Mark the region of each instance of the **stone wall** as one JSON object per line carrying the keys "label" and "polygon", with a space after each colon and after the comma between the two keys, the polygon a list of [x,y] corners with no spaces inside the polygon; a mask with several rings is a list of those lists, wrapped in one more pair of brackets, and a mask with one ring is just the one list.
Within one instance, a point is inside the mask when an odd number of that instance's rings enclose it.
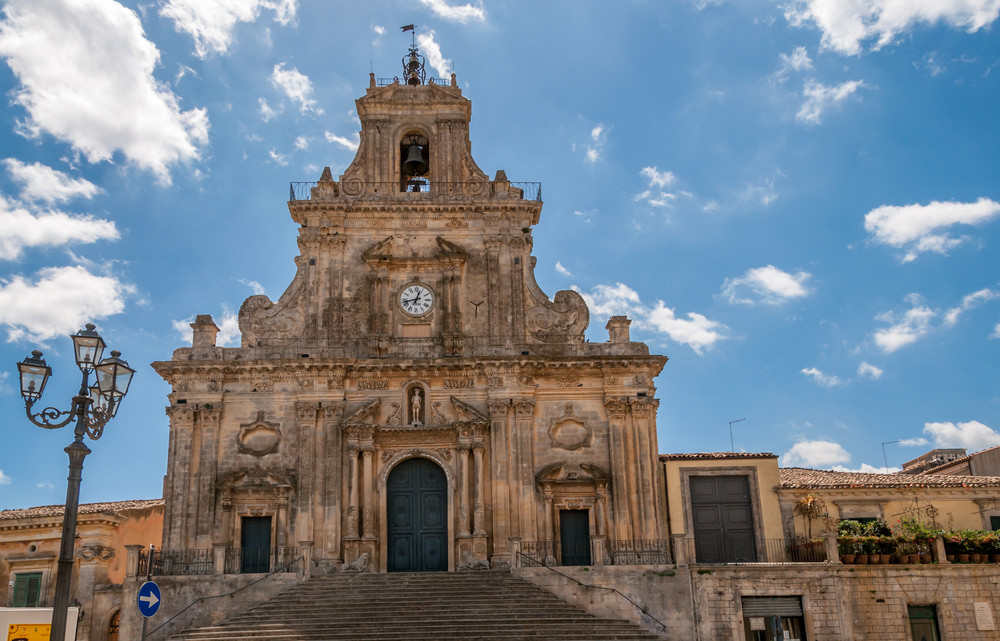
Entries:
{"label": "stone wall", "polygon": [[[744,640],[741,596],[801,596],[807,637],[811,641],[840,641],[870,639],[881,641],[910,641],[907,605],[936,605],[941,636],[949,641],[1000,639],[995,621],[1000,607],[1000,565],[930,565],[873,567],[805,564],[797,565],[592,567],[556,568],[560,574],[548,568],[519,568],[516,574],[599,616],[628,619],[669,638],[703,641]],[[630,597],[639,607],[605,588],[613,588]]]}

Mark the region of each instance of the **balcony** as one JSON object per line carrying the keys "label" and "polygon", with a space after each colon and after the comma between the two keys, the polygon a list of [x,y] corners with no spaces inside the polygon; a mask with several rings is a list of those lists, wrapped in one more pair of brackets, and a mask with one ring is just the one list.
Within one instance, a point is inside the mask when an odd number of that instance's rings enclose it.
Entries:
{"label": "balcony", "polygon": [[438,201],[501,200],[542,201],[541,182],[480,181],[474,182],[434,182],[417,179],[405,182],[369,182],[350,180],[342,182],[328,181],[290,183],[289,202],[316,201],[328,202],[349,201],[388,201],[416,202],[429,199]]}

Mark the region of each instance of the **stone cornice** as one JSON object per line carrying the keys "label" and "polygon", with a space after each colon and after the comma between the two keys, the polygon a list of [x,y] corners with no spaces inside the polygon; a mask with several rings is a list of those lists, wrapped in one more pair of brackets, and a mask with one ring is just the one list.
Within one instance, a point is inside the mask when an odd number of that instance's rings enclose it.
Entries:
{"label": "stone cornice", "polygon": [[245,354],[253,348],[224,348],[233,358],[220,361],[210,360],[186,360],[158,361],[151,364],[154,370],[164,378],[183,377],[188,380],[211,380],[224,379],[230,381],[247,380],[265,373],[272,378],[341,375],[346,379],[380,376],[408,376],[415,372],[425,375],[455,376],[461,373],[468,375],[482,375],[491,369],[508,373],[525,373],[540,376],[571,372],[577,376],[603,376],[611,374],[644,373],[656,376],[668,360],[658,355],[538,357],[521,356],[499,357],[494,356],[463,359],[360,359],[349,358],[271,359],[235,360],[239,356]]}

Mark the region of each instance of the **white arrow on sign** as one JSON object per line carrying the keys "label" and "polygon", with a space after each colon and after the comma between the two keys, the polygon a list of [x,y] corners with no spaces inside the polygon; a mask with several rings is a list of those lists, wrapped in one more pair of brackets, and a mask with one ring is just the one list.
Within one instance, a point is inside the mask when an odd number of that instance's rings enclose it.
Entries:
{"label": "white arrow on sign", "polygon": [[143,601],[147,603],[147,607],[152,607],[156,605],[159,601],[155,594],[151,593],[148,595],[139,595],[139,601]]}

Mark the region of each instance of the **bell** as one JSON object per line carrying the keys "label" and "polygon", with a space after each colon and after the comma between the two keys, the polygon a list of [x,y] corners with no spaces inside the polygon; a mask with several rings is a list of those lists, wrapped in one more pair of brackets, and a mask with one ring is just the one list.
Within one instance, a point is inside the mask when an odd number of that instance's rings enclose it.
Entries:
{"label": "bell", "polygon": [[420,146],[412,143],[408,148],[406,158],[402,166],[405,173],[410,176],[420,176],[427,172],[428,168],[428,164],[424,158],[422,150]]}

